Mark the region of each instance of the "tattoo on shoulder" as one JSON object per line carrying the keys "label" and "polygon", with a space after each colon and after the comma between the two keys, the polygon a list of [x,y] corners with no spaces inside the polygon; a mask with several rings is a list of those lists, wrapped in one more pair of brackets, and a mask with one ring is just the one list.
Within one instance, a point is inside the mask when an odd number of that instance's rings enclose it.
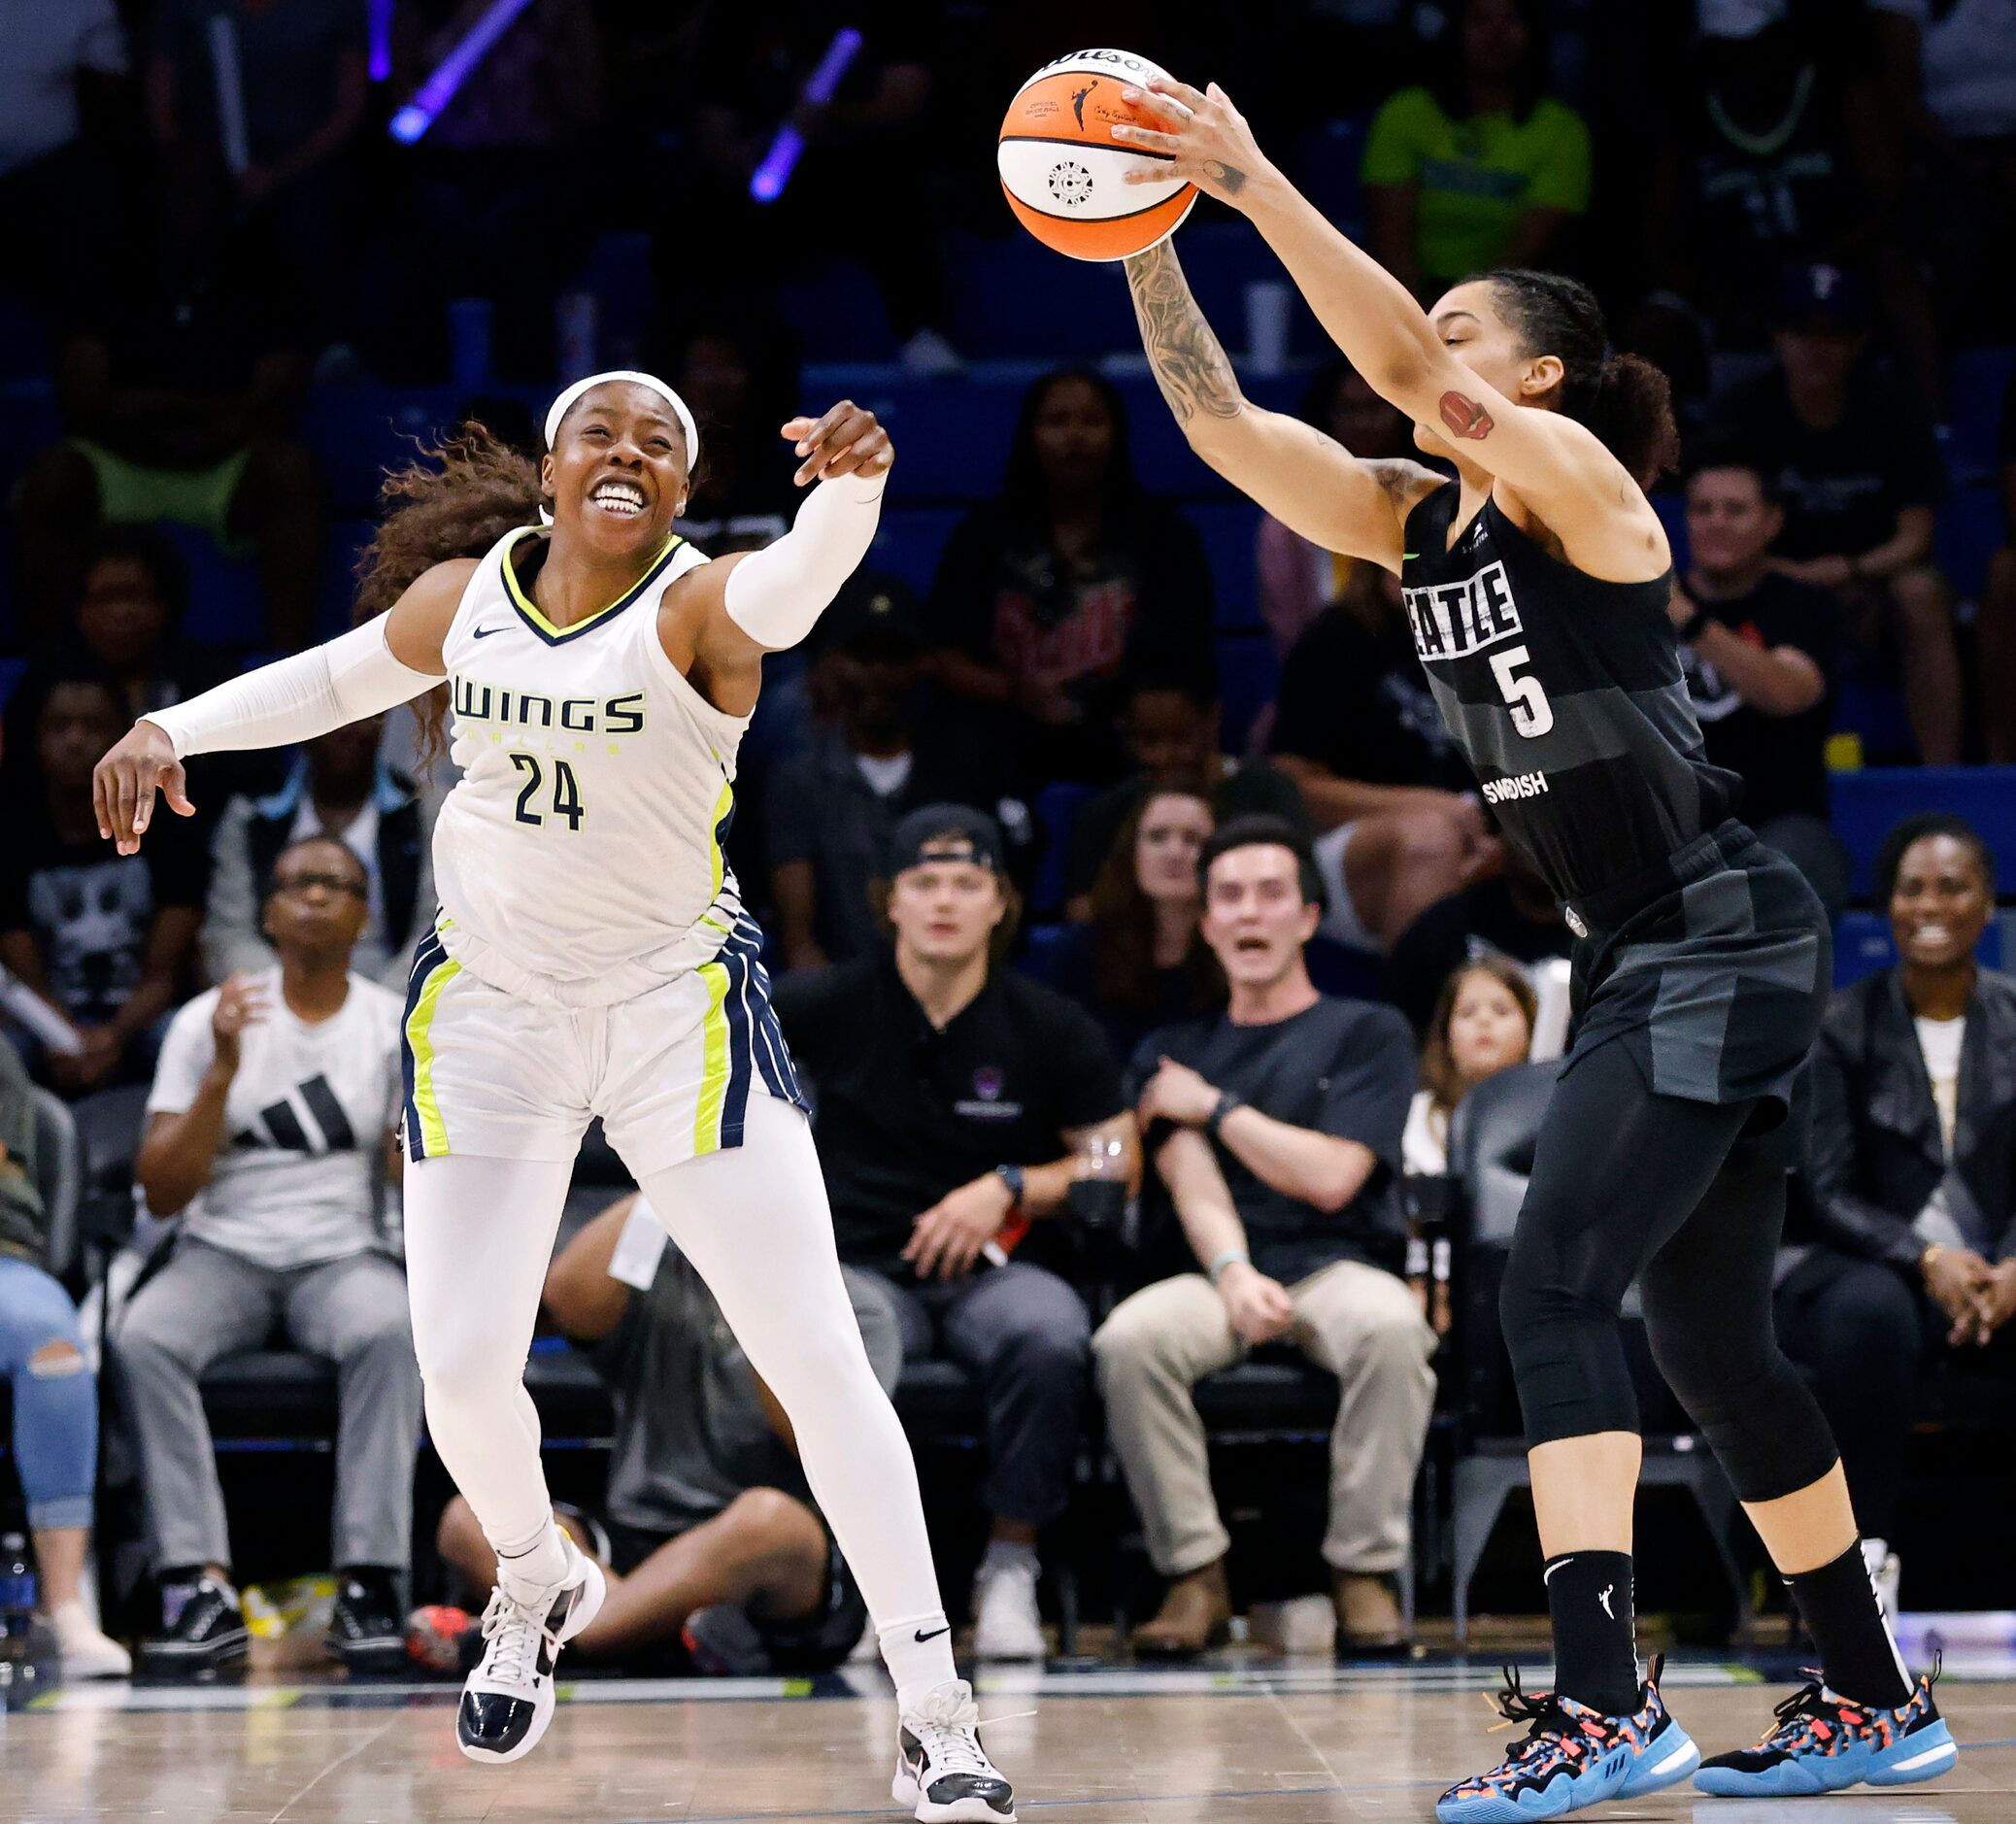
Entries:
{"label": "tattoo on shoulder", "polygon": [[1445,426],[1456,437],[1471,440],[1483,440],[1495,426],[1494,420],[1482,404],[1452,388],[1442,394],[1439,401],[1440,416]]}
{"label": "tattoo on shoulder", "polygon": [[1186,425],[1200,412],[1209,417],[1232,418],[1244,404],[1229,360],[1195,304],[1172,249],[1165,243],[1126,260],[1126,268],[1139,326],[1157,383],[1178,422]]}

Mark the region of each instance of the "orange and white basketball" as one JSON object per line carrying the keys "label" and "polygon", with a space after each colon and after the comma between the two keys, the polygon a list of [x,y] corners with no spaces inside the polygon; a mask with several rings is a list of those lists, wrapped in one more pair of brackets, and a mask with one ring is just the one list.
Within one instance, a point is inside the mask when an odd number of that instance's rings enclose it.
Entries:
{"label": "orange and white basketball", "polygon": [[1159,129],[1166,123],[1121,99],[1122,88],[1166,73],[1147,59],[1120,50],[1078,51],[1045,65],[1020,88],[1007,110],[997,148],[997,169],[1010,207],[1020,221],[1044,244],[1076,259],[1117,261],[1155,246],[1178,227],[1195,202],[1196,186],[1179,178],[1126,185],[1126,173],[1165,163],[1166,158],[1113,140],[1110,129],[1121,122]]}

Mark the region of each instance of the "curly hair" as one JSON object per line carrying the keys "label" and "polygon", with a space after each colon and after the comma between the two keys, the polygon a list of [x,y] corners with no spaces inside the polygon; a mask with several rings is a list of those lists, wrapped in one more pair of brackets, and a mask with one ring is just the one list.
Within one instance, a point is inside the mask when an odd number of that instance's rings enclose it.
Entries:
{"label": "curly hair", "polygon": [[[433,446],[419,445],[417,461],[387,476],[380,489],[381,524],[359,560],[354,621],[361,625],[388,609],[426,570],[451,559],[481,557],[509,531],[535,523],[542,498],[537,465],[473,419]],[[419,759],[426,766],[443,754],[447,696],[445,684],[415,705],[420,732]]]}

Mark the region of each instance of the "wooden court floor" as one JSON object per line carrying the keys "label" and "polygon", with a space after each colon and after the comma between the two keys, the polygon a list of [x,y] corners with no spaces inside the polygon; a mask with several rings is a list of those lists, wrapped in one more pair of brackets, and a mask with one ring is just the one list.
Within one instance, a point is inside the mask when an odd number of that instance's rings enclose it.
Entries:
{"label": "wooden court floor", "polygon": [[[888,1803],[891,1707],[863,1673],[805,1688],[767,1683],[576,1684],[539,1749],[509,1769],[476,1769],[453,1744],[453,1691],[439,1687],[249,1686],[57,1690],[0,1719],[0,1824],[125,1824],[163,1819],[197,1824],[407,1824],[408,1820],[563,1820],[567,1824],[758,1824],[903,1815]],[[1000,1674],[981,1681],[990,1748],[1017,1781],[1022,1818],[1099,1824],[1305,1824],[1351,1819],[1427,1820],[1438,1790],[1493,1754],[1487,1669],[1435,1666],[1342,1672],[1276,1667],[1273,1671]],[[1688,1789],[1591,1816],[1728,1824],[2016,1824],[2016,1681],[1948,1681],[1939,1694],[1964,1749],[1960,1768],[1937,1782],[1902,1792],[1759,1803],[1705,1799]],[[1723,1665],[1676,1668],[1667,1678],[1674,1708],[1708,1752],[1754,1741],[1784,1688]]]}

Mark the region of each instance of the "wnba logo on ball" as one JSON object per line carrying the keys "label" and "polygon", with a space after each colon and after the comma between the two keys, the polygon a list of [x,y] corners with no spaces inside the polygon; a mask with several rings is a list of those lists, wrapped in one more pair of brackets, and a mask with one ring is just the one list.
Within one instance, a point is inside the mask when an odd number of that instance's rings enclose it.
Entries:
{"label": "wnba logo on ball", "polygon": [[1065,159],[1053,166],[1048,176],[1048,187],[1052,196],[1068,207],[1081,207],[1090,199],[1092,189],[1092,174],[1085,166]]}

